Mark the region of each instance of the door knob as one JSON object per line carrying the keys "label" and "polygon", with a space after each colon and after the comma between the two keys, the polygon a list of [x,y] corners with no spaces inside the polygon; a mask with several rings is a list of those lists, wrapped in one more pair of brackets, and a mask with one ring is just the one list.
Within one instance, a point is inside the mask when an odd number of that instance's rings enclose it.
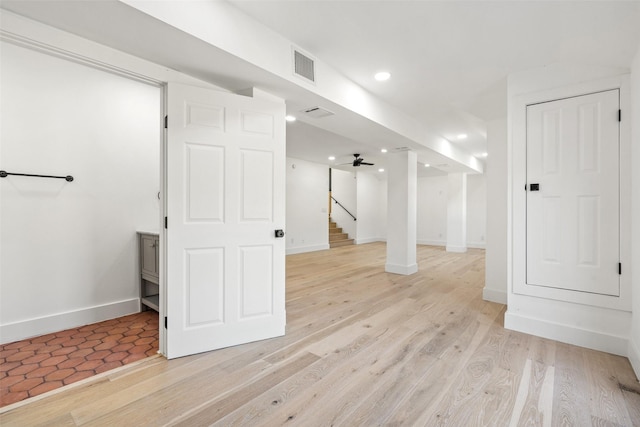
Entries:
{"label": "door knob", "polygon": [[284,237],[284,233],[285,234],[283,230],[279,229],[277,230],[275,230],[275,236],[276,238],[280,238]]}

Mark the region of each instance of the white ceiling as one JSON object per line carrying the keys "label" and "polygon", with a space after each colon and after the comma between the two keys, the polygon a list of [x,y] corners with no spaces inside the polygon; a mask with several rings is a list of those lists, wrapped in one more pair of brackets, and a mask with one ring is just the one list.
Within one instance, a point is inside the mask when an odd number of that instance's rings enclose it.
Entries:
{"label": "white ceiling", "polygon": [[[236,7],[284,36],[313,56],[328,64],[373,94],[426,124],[432,130],[473,155],[486,151],[486,121],[506,116],[506,79],[509,73],[561,62],[586,65],[628,68],[640,38],[640,1],[476,1],[268,0],[230,0]],[[165,25],[117,1],[32,0],[28,1],[2,0],[1,7],[112,47],[215,83],[230,90],[242,89],[254,84],[283,96],[294,112],[301,106],[318,105],[321,100],[309,93],[186,34]],[[293,157],[330,164],[348,162],[354,152],[384,168],[384,157],[379,150],[396,136],[345,110],[330,119],[316,121],[320,129],[300,121],[288,125],[287,154]],[[445,158],[427,150],[418,153],[419,161],[433,163],[433,171],[422,170],[421,174],[458,170]],[[382,83],[373,80],[373,73],[383,69],[392,72],[392,80]],[[461,133],[469,134],[468,140],[458,141],[455,136]],[[330,154],[338,157],[334,163],[326,159]],[[335,135],[340,127],[348,137]],[[342,124],[329,130],[331,121]],[[405,141],[398,141],[398,146],[411,145]]]}
{"label": "white ceiling", "polygon": [[[287,124],[287,155],[291,157],[326,164],[334,168],[349,171],[354,170],[352,163],[354,159],[354,154],[359,154],[367,163],[374,163],[374,166],[361,165],[357,171],[371,172],[383,177],[386,171],[379,172],[379,168],[385,169],[387,165],[386,157],[394,148],[374,145],[356,141],[300,121],[295,122]],[[422,177],[429,176],[446,175],[448,166],[442,166],[449,161],[442,156],[437,156],[433,154],[428,161],[435,162],[425,167],[424,159],[419,163],[418,176]],[[380,151],[384,148],[388,150],[385,154]],[[329,160],[329,156],[334,156],[335,160]],[[438,169],[435,165],[441,165]]]}
{"label": "white ceiling", "polygon": [[[629,67],[640,38],[640,1],[386,1],[282,0],[231,0],[232,4],[262,23],[283,35],[314,56],[333,66],[350,79],[384,100],[422,121],[437,133],[474,155],[486,151],[486,131],[485,120],[506,117],[506,76],[513,72],[562,62],[613,67]],[[373,77],[378,70],[388,70],[393,77],[385,83],[376,82]],[[465,141],[458,141],[457,135],[463,133],[469,136]]]}

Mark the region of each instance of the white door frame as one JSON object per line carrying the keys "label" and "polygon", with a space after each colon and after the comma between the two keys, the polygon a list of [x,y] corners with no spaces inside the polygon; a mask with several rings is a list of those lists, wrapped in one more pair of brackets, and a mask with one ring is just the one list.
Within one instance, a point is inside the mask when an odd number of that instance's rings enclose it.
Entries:
{"label": "white door frame", "polygon": [[[512,138],[509,188],[509,194],[512,200],[511,207],[508,246],[508,284],[510,293],[520,294],[627,311],[631,310],[631,157],[630,121],[628,118],[630,113],[630,100],[629,75],[615,77],[522,95],[515,98],[513,107]],[[526,182],[526,109],[527,105],[584,95],[619,88],[622,117],[620,129],[620,253],[622,268],[619,297],[584,293],[565,289],[547,288],[526,285],[526,193],[524,189]]]}
{"label": "white door frame", "polygon": [[[160,247],[159,286],[160,290],[159,335],[159,353],[166,354],[166,330],[163,325],[166,312],[166,230],[163,225],[167,210],[166,201],[166,132],[164,132],[164,119],[167,110],[166,101],[167,85],[169,80],[201,85],[206,82],[200,81],[167,68],[120,52],[78,36],[72,36],[58,29],[37,24],[31,24],[7,11],[3,17],[1,40],[96,69],[160,88],[161,97],[159,101],[158,124],[161,128],[160,149],[159,182],[161,198],[161,210],[158,220]],[[212,88],[223,90],[212,84]]]}
{"label": "white door frame", "polygon": [[167,153],[166,133],[164,129],[164,119],[167,111],[166,98],[168,81],[172,81],[204,87],[227,92],[224,88],[219,87],[212,83],[197,79],[168,68],[108,47],[79,36],[72,35],[62,30],[25,19],[10,12],[3,13],[1,37],[4,41],[88,66],[103,71],[160,88],[162,96],[159,100],[158,123],[162,130],[160,141],[160,163],[159,182],[162,206],[158,220],[160,247],[159,283],[160,287],[159,322],[159,353],[166,355],[166,330],[163,323],[167,312],[166,253],[166,230],[164,226],[164,218],[167,214],[166,197],[166,169]]}

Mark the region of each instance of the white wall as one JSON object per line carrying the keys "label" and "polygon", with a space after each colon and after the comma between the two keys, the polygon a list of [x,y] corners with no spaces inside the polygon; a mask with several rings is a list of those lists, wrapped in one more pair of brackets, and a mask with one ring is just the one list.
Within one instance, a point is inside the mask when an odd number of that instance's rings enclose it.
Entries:
{"label": "white wall", "polygon": [[[332,196],[353,215],[358,219],[357,190],[357,177],[356,172],[348,172],[336,169],[332,169]],[[335,222],[342,228],[344,232],[349,234],[349,238],[356,238],[357,232],[357,222],[342,208],[332,201],[331,214],[331,219]]]}
{"label": "white wall", "polygon": [[[286,234],[287,254],[329,249],[328,236],[328,166],[293,158],[287,158],[287,225]],[[349,172],[333,169],[333,195],[351,212],[357,215],[355,221],[333,202],[333,217],[344,230],[358,244],[384,240],[386,221],[386,181],[377,178],[374,174],[362,172]]]}
{"label": "white wall", "polygon": [[486,212],[487,206],[486,199],[486,176],[483,174],[469,174],[467,177],[467,203],[466,201],[467,211],[466,218],[467,222],[466,235],[466,246],[469,248],[485,248],[486,232]]}
{"label": "white wall", "polygon": [[299,253],[320,250],[329,249],[328,238],[328,188],[329,170],[328,166],[292,158],[287,158],[286,183],[286,248],[287,254]]}
{"label": "white wall", "polygon": [[491,121],[487,123],[487,143],[489,156],[487,157],[485,170],[486,182],[486,241],[485,264],[485,287],[483,291],[483,298],[490,301],[507,304],[507,201],[508,197],[507,176],[507,120],[504,118]]}
{"label": "white wall", "polygon": [[79,324],[131,313],[138,310],[137,227],[159,228],[159,167],[161,92],[158,88],[41,53],[3,42],[1,64],[2,92],[1,167],[6,171],[58,175],[74,175],[75,181],[20,177],[1,178],[0,323],[4,342],[44,333]]}
{"label": "white wall", "polygon": [[[637,377],[640,378],[640,168],[636,166],[632,170],[632,271],[632,309],[633,313],[631,333],[629,343],[628,355]],[[630,116],[632,127],[632,165],[640,165],[640,46],[632,65],[631,87],[632,99],[632,110]]]}
{"label": "white wall", "polygon": [[447,216],[447,239],[446,250],[449,252],[466,252],[467,213],[467,177],[465,173],[448,173],[448,193]]}
{"label": "white wall", "polygon": [[387,189],[388,181],[385,176],[381,181],[378,187],[377,192],[378,196],[378,200],[380,200],[379,208],[377,213],[378,217],[379,236],[381,241],[386,241],[387,235],[387,215],[388,197],[388,193]]}
{"label": "white wall", "polygon": [[[417,240],[418,244],[446,246],[447,242],[447,215],[448,193],[448,178],[446,174],[441,176],[425,177],[418,178],[417,219]],[[467,210],[466,218],[467,222],[466,235],[466,246],[472,248],[485,248],[487,204],[486,199],[486,179],[484,174],[469,174],[467,178],[467,198],[466,202]]]}
{"label": "white wall", "polygon": [[[518,147],[522,146],[523,134],[523,120],[518,118],[523,116],[522,95],[537,97],[575,91],[579,87],[587,93],[594,91],[592,82],[605,78],[620,81],[618,77],[629,70],[579,66],[563,64],[554,64],[547,67],[531,70],[510,75],[508,79],[508,101],[509,105],[508,132],[509,143],[508,160],[509,169],[508,232],[508,310],[505,316],[505,327],[522,332],[616,354],[627,355],[631,320],[631,315],[628,311],[585,303],[581,304],[558,299],[551,299],[514,293],[514,283],[518,266],[518,277],[521,277],[522,257],[514,258],[515,253],[523,254],[522,230],[511,229],[512,224],[523,221],[521,203],[517,204],[514,200],[516,192],[521,190],[523,182],[513,182],[513,176],[521,173],[520,164],[514,164],[515,158],[523,158],[522,153],[514,150],[517,132]],[[603,300],[607,297],[587,295],[583,297]],[[628,301],[611,302],[611,306],[622,305]],[[630,212],[624,212],[624,204],[621,219],[629,216]],[[622,182],[622,189],[626,186],[628,182]],[[621,288],[622,293],[626,292],[623,284]],[[625,236],[622,236],[623,247]]]}
{"label": "white wall", "polygon": [[447,230],[448,176],[425,177],[418,178],[417,189],[417,244],[446,246]]}
{"label": "white wall", "polygon": [[[357,208],[358,213],[356,225],[357,231],[355,236],[357,244],[379,241],[383,241],[383,230],[386,230],[386,212],[387,206],[386,201],[386,181],[379,180],[374,173],[362,172],[357,172]],[[380,197],[381,191],[385,194],[384,198]],[[381,215],[383,211],[385,215],[385,221]]]}
{"label": "white wall", "polygon": [[[287,253],[293,253],[325,249],[326,240],[319,239],[327,236],[324,230],[320,235],[320,216],[324,224],[326,213],[317,208],[325,202],[327,184],[325,170],[328,166],[304,161],[297,159],[288,158],[287,169]],[[371,173],[361,172],[353,173],[333,169],[333,192],[335,197],[348,207],[351,212],[358,213],[356,222],[333,203],[333,216],[357,244],[386,240],[387,181]],[[447,175],[418,178],[417,213],[417,244],[446,246],[447,212]],[[486,213],[487,206],[486,197],[487,188],[485,175],[481,174],[467,175],[467,247],[484,248],[487,218]],[[504,302],[506,302],[506,276],[503,281],[504,289]],[[291,168],[292,163],[296,163],[296,169]]]}

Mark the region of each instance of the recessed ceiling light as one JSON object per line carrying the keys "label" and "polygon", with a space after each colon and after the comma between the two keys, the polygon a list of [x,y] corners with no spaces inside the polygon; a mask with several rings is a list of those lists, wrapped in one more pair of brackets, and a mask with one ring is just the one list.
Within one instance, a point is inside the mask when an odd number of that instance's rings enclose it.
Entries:
{"label": "recessed ceiling light", "polygon": [[480,154],[480,157],[484,157],[484,158],[488,157],[488,153],[486,152],[484,152]]}
{"label": "recessed ceiling light", "polygon": [[430,168],[430,164],[426,163],[425,162],[424,167],[428,168],[429,166]]}
{"label": "recessed ceiling light", "polygon": [[381,153],[387,153],[387,149],[386,148],[382,148],[384,149],[381,149]]}
{"label": "recessed ceiling light", "polygon": [[376,73],[375,76],[374,76],[377,81],[385,81],[389,79],[391,75],[389,72],[385,71],[383,71]]}
{"label": "recessed ceiling light", "polygon": [[467,139],[468,135],[463,133],[464,134],[459,134],[457,135],[457,139],[460,140]]}
{"label": "recessed ceiling light", "polygon": [[335,160],[335,156],[330,156],[329,155],[328,160],[332,160],[331,161]]}
{"label": "recessed ceiling light", "polygon": [[294,122],[296,121],[296,117],[291,115],[287,115],[286,117],[285,115],[285,120],[288,122]]}
{"label": "recessed ceiling light", "polygon": [[382,168],[378,169],[378,172],[384,172],[384,170],[385,169]]}

